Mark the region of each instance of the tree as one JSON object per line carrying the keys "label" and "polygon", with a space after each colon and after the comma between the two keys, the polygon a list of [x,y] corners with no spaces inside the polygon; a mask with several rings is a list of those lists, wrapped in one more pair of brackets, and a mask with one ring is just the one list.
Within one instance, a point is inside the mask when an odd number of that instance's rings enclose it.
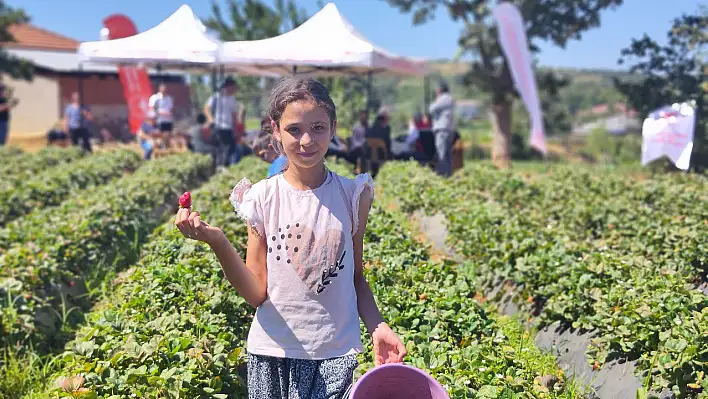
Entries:
{"label": "tree", "polygon": [[[502,53],[495,26],[491,17],[491,8],[498,2],[490,0],[384,0],[403,12],[413,12],[413,24],[421,24],[433,18],[439,6],[446,8],[452,20],[463,23],[464,27],[458,42],[462,54],[472,55],[471,67],[464,80],[465,84],[476,87],[489,94],[492,103],[491,108],[495,130],[492,158],[498,166],[508,167],[510,163],[510,147],[512,119],[512,108],[514,97],[518,95],[515,91],[508,64]],[[548,41],[564,48],[569,40],[581,38],[581,33],[600,24],[600,11],[620,5],[623,0],[515,0],[511,2],[518,5],[526,25],[529,43],[532,53],[539,53],[537,41]],[[553,79],[545,79],[546,84],[555,84]]]}
{"label": "tree", "polygon": [[16,9],[6,5],[4,1],[0,0],[0,70],[0,74],[7,74],[16,79],[32,80],[33,67],[31,63],[16,57],[8,53],[1,45],[3,43],[15,42],[15,39],[9,31],[9,27],[16,24],[21,24],[29,22],[28,16],[20,9]]}
{"label": "tree", "polygon": [[661,45],[646,35],[639,39],[632,40],[630,46],[622,50],[621,57],[618,62],[621,64],[633,62],[630,68],[631,75],[641,76],[641,80],[615,79],[616,88],[627,97],[628,103],[642,115],[646,115],[655,109],[668,104],[693,100],[696,104],[696,125],[694,134],[695,140],[691,163],[695,169],[708,169],[708,135],[707,128],[708,102],[706,98],[708,91],[708,21],[708,7],[704,6],[698,9],[696,15],[684,15],[675,19],[667,35],[666,45]]}

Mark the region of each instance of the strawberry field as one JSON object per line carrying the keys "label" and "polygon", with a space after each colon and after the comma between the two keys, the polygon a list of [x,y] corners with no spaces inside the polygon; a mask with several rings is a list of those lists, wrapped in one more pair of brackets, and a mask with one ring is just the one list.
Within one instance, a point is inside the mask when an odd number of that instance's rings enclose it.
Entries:
{"label": "strawberry field", "polygon": [[[585,362],[593,373],[619,361],[635,364],[640,395],[671,392],[678,397],[707,397],[708,331],[708,301],[704,293],[708,244],[708,178],[673,174],[638,181],[616,173],[564,168],[528,175],[478,166],[468,167],[446,182],[413,163],[389,163],[377,177],[377,191],[365,238],[365,271],[383,315],[408,346],[406,362],[429,372],[456,398],[592,398],[592,384],[565,369],[552,352],[539,349],[536,330],[549,326],[577,331],[589,341]],[[35,154],[7,153],[15,165],[48,164],[28,173],[13,186],[0,187],[0,236],[0,338],[4,355],[0,359],[0,398],[240,398],[245,396],[245,340],[254,311],[228,284],[216,259],[206,245],[184,239],[171,221],[179,194],[190,189],[194,207],[205,220],[222,228],[243,256],[248,232],[227,199],[233,185],[244,176],[256,181],[264,176],[269,165],[251,156],[222,173],[213,174],[210,158],[185,153],[146,162],[122,150],[87,156],[75,151],[58,150]],[[447,236],[445,248],[430,247],[418,221],[436,213],[444,217]],[[373,366],[370,344],[359,358],[358,376]],[[339,174],[352,176],[342,165],[331,165]],[[371,340],[362,328],[365,344]]]}

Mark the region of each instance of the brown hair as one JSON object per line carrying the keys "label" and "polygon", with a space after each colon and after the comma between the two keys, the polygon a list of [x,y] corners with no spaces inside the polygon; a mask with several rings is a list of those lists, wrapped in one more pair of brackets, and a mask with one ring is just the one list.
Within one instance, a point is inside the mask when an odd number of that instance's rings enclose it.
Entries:
{"label": "brown hair", "polygon": [[[280,120],[287,106],[293,102],[302,101],[310,101],[325,109],[330,119],[330,126],[332,126],[336,120],[336,107],[326,87],[320,82],[314,79],[307,77],[285,77],[278,82],[273,89],[270,97],[268,115],[278,128],[280,127]],[[283,154],[282,144],[273,138],[272,143],[274,147],[279,154]]]}
{"label": "brown hair", "polygon": [[271,143],[271,135],[267,134],[260,134],[254,141],[252,146],[252,150],[254,154],[260,157],[262,153],[268,150]]}

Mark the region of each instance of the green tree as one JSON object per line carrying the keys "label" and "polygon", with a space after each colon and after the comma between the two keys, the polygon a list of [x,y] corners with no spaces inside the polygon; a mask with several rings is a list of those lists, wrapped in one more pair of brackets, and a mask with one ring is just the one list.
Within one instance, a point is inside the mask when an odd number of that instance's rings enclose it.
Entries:
{"label": "green tree", "polygon": [[[464,27],[458,42],[462,54],[471,55],[473,60],[468,73],[465,77],[465,84],[479,88],[490,95],[495,133],[492,158],[500,166],[509,166],[511,155],[510,151],[512,120],[512,109],[514,97],[518,95],[515,91],[508,64],[501,50],[495,25],[491,17],[491,10],[497,2],[490,0],[384,0],[403,12],[413,12],[413,24],[421,24],[433,18],[438,7],[444,7],[453,21],[462,22]],[[532,53],[538,53],[537,41],[548,41],[563,48],[569,40],[580,38],[583,32],[600,24],[600,11],[620,5],[623,0],[513,0],[514,4],[518,5],[527,28],[527,35]],[[553,80],[546,80],[546,84],[552,84]]]}
{"label": "green tree", "polygon": [[708,90],[708,7],[704,6],[699,8],[695,15],[684,15],[675,19],[667,35],[668,39],[665,45],[660,45],[654,40],[646,35],[639,39],[632,40],[630,46],[622,50],[620,64],[631,63],[630,74],[642,77],[639,81],[626,79],[615,79],[616,88],[626,96],[629,104],[643,116],[659,107],[677,102],[695,101],[697,115],[696,119],[694,148],[691,161],[692,167],[696,169],[708,169],[708,134],[707,130],[708,102],[706,98]]}
{"label": "green tree", "polygon": [[4,0],[0,0],[0,74],[7,74],[16,79],[32,80],[33,68],[31,63],[16,57],[10,54],[2,47],[2,43],[8,43],[16,41],[8,29],[11,25],[20,24],[29,22],[29,17],[25,14],[23,10],[14,8],[6,5]]}

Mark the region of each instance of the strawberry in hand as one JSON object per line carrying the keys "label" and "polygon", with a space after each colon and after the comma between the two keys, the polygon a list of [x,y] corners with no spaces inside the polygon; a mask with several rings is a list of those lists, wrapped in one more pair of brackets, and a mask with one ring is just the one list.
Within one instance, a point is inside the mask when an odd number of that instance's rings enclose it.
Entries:
{"label": "strawberry in hand", "polygon": [[179,202],[180,208],[185,208],[189,209],[190,208],[192,204],[191,197],[191,193],[189,192],[184,192],[179,198]]}

